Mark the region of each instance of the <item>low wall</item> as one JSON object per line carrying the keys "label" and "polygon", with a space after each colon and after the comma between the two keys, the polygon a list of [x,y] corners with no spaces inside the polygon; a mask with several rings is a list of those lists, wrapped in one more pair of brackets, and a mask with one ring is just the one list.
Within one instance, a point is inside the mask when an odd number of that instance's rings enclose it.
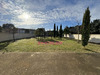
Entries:
{"label": "low wall", "polygon": [[[91,34],[90,37],[89,42],[98,43],[100,43],[100,34]],[[64,34],[64,37],[73,38],[74,39],[78,39],[78,34],[66,34],[68,35]],[[79,34],[79,40],[81,40],[81,34]]]}
{"label": "low wall", "polygon": [[[13,34],[9,33],[0,33],[0,42],[9,40],[13,40]],[[23,33],[16,33],[14,34],[15,38],[15,39],[19,39],[24,38],[33,37],[34,35],[33,34]]]}

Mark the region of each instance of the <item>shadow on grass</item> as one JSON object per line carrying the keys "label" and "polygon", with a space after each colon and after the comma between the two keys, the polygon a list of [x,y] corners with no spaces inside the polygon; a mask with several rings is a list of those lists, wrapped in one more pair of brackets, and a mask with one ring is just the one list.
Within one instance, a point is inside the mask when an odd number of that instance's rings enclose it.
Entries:
{"label": "shadow on grass", "polygon": [[2,42],[4,43],[0,43],[0,50],[1,50],[8,46],[10,42]]}
{"label": "shadow on grass", "polygon": [[[72,40],[77,42],[78,40],[79,39],[68,38],[69,37],[64,37],[64,39],[68,40]],[[81,43],[81,40],[79,40],[79,43]]]}
{"label": "shadow on grass", "polygon": [[52,42],[60,42],[53,39],[52,39],[44,38],[46,39],[41,38],[43,39],[37,39],[38,42],[47,42],[45,43]]}
{"label": "shadow on grass", "polygon": [[63,40],[63,36],[62,38],[58,37],[55,37],[55,39],[59,40]]}
{"label": "shadow on grass", "polygon": [[97,52],[86,48],[85,50],[88,51],[96,53],[99,53]]}

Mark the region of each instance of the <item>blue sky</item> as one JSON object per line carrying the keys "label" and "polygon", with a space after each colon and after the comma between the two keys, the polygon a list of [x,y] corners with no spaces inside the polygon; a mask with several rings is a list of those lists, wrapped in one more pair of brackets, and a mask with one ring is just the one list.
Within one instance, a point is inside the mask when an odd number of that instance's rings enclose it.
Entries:
{"label": "blue sky", "polygon": [[83,15],[85,11],[85,9],[89,6],[91,13],[91,21],[95,20],[96,19],[100,19],[100,1],[98,0],[0,0],[0,25],[1,25],[5,23],[11,23],[15,25],[16,27],[21,28],[29,28],[34,29],[42,27],[44,27],[47,29],[45,30],[53,29],[53,26],[55,22],[58,27],[61,23],[63,25],[63,29],[65,26],[73,26],[77,25],[77,23],[78,21],[81,25],[82,21]]}

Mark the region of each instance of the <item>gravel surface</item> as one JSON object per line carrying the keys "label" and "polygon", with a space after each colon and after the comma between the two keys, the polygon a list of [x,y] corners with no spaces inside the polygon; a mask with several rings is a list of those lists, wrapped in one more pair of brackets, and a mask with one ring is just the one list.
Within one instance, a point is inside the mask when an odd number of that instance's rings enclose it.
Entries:
{"label": "gravel surface", "polygon": [[13,52],[15,53],[11,52],[11,53],[9,52],[4,54],[0,53],[0,75],[100,75],[100,54],[98,53],[67,53],[61,52],[63,53],[55,52]]}

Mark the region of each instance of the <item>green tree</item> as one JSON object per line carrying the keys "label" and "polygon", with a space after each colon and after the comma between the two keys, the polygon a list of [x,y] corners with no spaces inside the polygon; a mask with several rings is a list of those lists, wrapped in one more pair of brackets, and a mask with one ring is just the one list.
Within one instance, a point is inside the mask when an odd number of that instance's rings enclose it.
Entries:
{"label": "green tree", "polygon": [[60,38],[62,38],[63,31],[62,30],[62,25],[60,25]]}
{"label": "green tree", "polygon": [[16,27],[12,24],[10,24],[6,23],[8,24],[3,24],[2,28],[3,27],[4,29],[8,28],[6,29],[12,29],[12,26],[14,28]]}
{"label": "green tree", "polygon": [[90,36],[90,13],[89,6],[85,11],[83,18],[82,27],[82,44],[85,48],[86,45],[88,45],[88,41]]}
{"label": "green tree", "polygon": [[57,38],[59,36],[58,31],[58,25],[57,28]]}
{"label": "green tree", "polygon": [[38,37],[44,37],[45,35],[45,29],[43,28],[39,28],[35,31],[35,35]]}
{"label": "green tree", "polygon": [[93,34],[100,34],[100,20],[98,19],[94,20],[94,21],[90,23],[90,33]]}
{"label": "green tree", "polygon": [[0,25],[0,33],[2,31],[2,27]]}
{"label": "green tree", "polygon": [[11,32],[16,33],[17,32],[17,28],[13,25],[15,24],[10,24],[6,23],[8,24],[3,24],[2,27],[6,32],[13,33]]}
{"label": "green tree", "polygon": [[64,34],[69,34],[69,28],[66,26],[64,29]]}
{"label": "green tree", "polygon": [[54,24],[54,39],[56,35],[56,24]]}
{"label": "green tree", "polygon": [[50,30],[49,32],[48,30],[48,36],[52,37],[50,38],[52,39],[54,33],[52,33],[54,32]]}

